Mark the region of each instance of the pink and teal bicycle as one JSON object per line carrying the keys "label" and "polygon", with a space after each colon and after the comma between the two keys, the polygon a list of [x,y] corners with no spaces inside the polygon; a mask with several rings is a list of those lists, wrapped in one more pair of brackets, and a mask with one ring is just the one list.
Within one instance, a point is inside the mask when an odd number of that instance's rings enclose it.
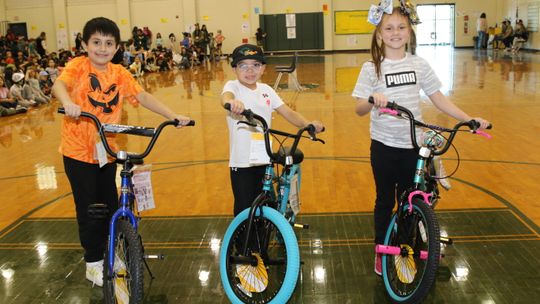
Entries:
{"label": "pink and teal bicycle", "polygon": [[[397,209],[392,217],[385,236],[384,244],[376,246],[376,252],[382,254],[382,272],[385,288],[391,300],[396,303],[419,303],[426,297],[433,285],[441,256],[441,244],[452,244],[451,238],[441,236],[438,222],[434,209],[439,198],[438,179],[447,178],[453,174],[446,176],[437,176],[435,169],[434,157],[445,154],[450,148],[457,133],[463,131],[481,135],[490,138],[491,136],[479,130],[480,124],[474,120],[458,123],[452,128],[446,128],[421,122],[415,119],[411,111],[406,108],[391,102],[387,107],[379,110],[381,114],[389,114],[409,120],[411,138],[414,149],[419,152],[414,179],[413,187],[401,194]],[[420,145],[417,134],[417,128],[426,129]],[[368,100],[373,103],[372,97]]]}

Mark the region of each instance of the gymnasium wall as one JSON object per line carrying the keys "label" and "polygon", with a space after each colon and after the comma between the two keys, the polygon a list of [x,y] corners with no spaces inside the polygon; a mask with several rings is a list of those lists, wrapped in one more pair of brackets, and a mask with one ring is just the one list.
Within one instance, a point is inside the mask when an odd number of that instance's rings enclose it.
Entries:
{"label": "gymnasium wall", "polygon": [[[174,33],[178,39],[183,31],[191,30],[194,23],[206,24],[209,31],[214,32],[221,28],[226,38],[223,52],[228,53],[244,39],[254,43],[254,34],[259,25],[259,14],[275,14],[317,12],[323,12],[324,34],[324,45],[326,50],[344,50],[369,49],[371,34],[355,35],[334,35],[334,10],[367,10],[371,4],[379,0],[307,0],[297,1],[253,0],[224,0],[220,1],[210,0],[0,0],[0,20],[7,20],[11,22],[26,22],[29,37],[36,38],[42,30],[47,33],[49,50],[56,50],[61,43],[62,35],[67,35],[66,43],[71,48],[74,44],[74,34],[82,29],[85,22],[92,17],[103,16],[113,19],[119,25],[123,40],[130,38],[132,26],[148,26],[154,34],[160,32],[167,43],[169,34]],[[457,47],[469,47],[473,45],[473,37],[476,33],[476,20],[482,11],[486,13],[489,24],[499,23],[505,17],[515,16],[516,6],[525,15],[527,0],[456,0],[452,2],[441,0],[415,0],[413,4],[436,4],[454,3],[456,7],[456,19],[455,26]],[[538,34],[534,33],[531,39],[530,47],[540,49]],[[465,34],[466,15],[468,19],[468,32]]]}

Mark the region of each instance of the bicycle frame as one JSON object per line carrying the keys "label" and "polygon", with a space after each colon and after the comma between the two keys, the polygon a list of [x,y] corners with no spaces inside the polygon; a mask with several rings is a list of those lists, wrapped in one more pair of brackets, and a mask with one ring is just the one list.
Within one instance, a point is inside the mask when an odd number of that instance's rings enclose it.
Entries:
{"label": "bicycle frame", "polygon": [[[135,198],[131,179],[132,175],[131,171],[134,161],[141,161],[149,154],[161,132],[165,126],[172,125],[179,126],[179,120],[165,121],[156,128],[150,128],[134,126],[111,124],[102,124],[96,116],[87,112],[81,112],[81,116],[88,118],[93,121],[97,128],[100,137],[106,152],[117,161],[122,161],[123,167],[120,174],[121,178],[121,187],[119,199],[119,207],[111,217],[109,225],[109,238],[108,242],[109,256],[107,257],[108,269],[108,279],[113,278],[115,251],[115,245],[116,225],[119,219],[123,218],[127,218],[136,232],[138,225],[138,219],[133,213],[132,209]],[[129,153],[125,151],[114,152],[109,145],[105,133],[121,133],[148,137],[152,138],[144,152],[140,154]],[[59,107],[58,112],[65,115],[65,110]],[[196,122],[192,120],[186,126],[194,126]]]}
{"label": "bicycle frame", "polygon": [[[251,207],[248,219],[248,227],[242,252],[243,256],[247,256],[248,244],[251,235],[253,223],[257,208],[262,214],[262,205],[270,201],[278,204],[274,208],[281,213],[291,225],[295,225],[295,218],[294,214],[288,214],[287,209],[287,203],[289,196],[292,178],[295,174],[299,174],[298,178],[301,179],[300,163],[294,164],[293,157],[303,133],[308,131],[312,140],[324,141],[316,138],[314,126],[310,125],[299,130],[296,135],[268,128],[268,126],[264,118],[254,113],[249,110],[245,110],[243,114],[250,122],[243,121],[237,122],[254,126],[251,120],[258,120],[262,125],[266,152],[272,162],[266,168],[263,183],[262,192],[255,200]],[[269,135],[270,133],[294,138],[294,142],[290,150],[290,155],[285,155],[282,174],[278,178],[277,196],[273,184],[275,177],[274,165],[278,165],[281,163],[277,156],[272,152]],[[308,225],[297,225],[307,229]],[[248,257],[251,261],[253,258]]]}
{"label": "bicycle frame", "polygon": [[[379,110],[380,113],[385,113],[396,116],[403,117],[403,113],[409,121],[410,125],[411,142],[415,150],[418,151],[418,158],[415,172],[413,180],[413,187],[405,191],[400,197],[397,212],[397,234],[401,237],[400,229],[402,220],[406,212],[412,213],[413,206],[412,204],[414,197],[419,197],[423,202],[433,208],[432,201],[439,197],[433,197],[433,193],[427,193],[426,178],[425,174],[429,174],[428,170],[434,156],[442,155],[447,152],[460,128],[467,125],[471,130],[471,132],[490,138],[489,134],[477,130],[479,123],[473,120],[465,122],[460,122],[451,129],[428,124],[415,120],[411,111],[391,101],[387,107]],[[435,131],[451,133],[444,145],[438,146],[432,143],[422,147],[418,143],[416,133],[416,126],[427,128]],[[375,250],[379,253],[395,255],[403,253],[403,249],[399,247],[377,245]],[[421,259],[427,259],[428,255],[424,250],[414,255],[419,255]],[[408,203],[407,212],[404,207]],[[372,96],[368,102],[372,103]]]}
{"label": "bicycle frame", "polygon": [[[135,197],[133,191],[133,186],[131,180],[132,175],[131,170],[131,162],[127,160],[123,163],[123,167],[121,173],[121,186],[119,202],[120,207],[116,211],[111,217],[109,227],[109,236],[116,236],[116,224],[119,218],[127,218],[136,232],[138,228],[138,220],[131,210],[132,208]],[[110,254],[107,258],[107,262],[109,266],[107,275],[112,279],[115,255],[115,237],[109,237],[108,244]]]}

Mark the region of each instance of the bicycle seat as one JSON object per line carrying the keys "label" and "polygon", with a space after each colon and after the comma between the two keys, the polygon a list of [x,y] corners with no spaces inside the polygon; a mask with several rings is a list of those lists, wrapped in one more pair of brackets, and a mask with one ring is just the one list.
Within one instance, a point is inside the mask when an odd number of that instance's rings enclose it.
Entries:
{"label": "bicycle seat", "polygon": [[[282,165],[286,165],[286,156],[290,156],[290,147],[283,147],[285,148],[279,150],[279,152],[275,153],[273,153],[273,159],[274,157],[276,163],[278,163]],[[302,151],[298,148],[297,148],[293,156],[293,164],[298,164],[302,162],[304,158],[304,155]]]}

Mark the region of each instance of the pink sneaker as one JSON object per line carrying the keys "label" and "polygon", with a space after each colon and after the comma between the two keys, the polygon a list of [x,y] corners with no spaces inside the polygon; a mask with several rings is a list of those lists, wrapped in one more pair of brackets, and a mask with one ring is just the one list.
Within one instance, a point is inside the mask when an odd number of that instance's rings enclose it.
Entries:
{"label": "pink sneaker", "polygon": [[375,273],[380,276],[382,275],[382,254],[378,253],[375,254],[374,271]]}

